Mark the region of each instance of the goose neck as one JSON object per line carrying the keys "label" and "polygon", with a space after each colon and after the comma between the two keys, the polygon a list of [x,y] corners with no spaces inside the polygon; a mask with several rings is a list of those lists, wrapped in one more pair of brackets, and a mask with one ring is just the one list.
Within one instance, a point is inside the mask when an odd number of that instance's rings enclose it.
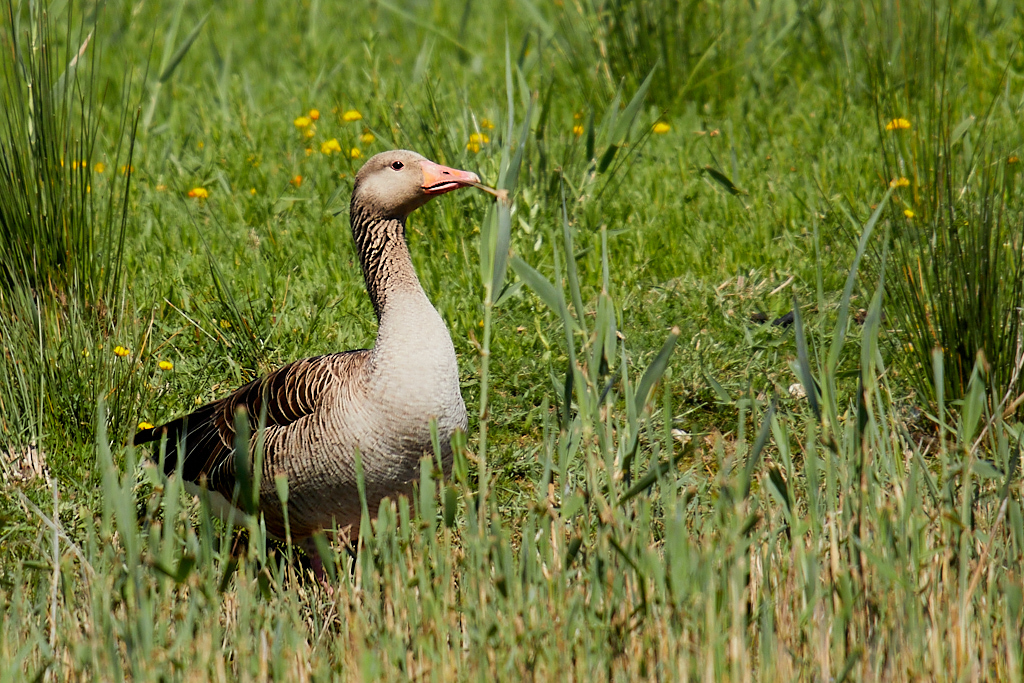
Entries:
{"label": "goose neck", "polygon": [[378,322],[382,322],[387,309],[402,301],[408,302],[410,298],[418,302],[422,299],[429,306],[413,266],[410,253],[405,238],[405,220],[400,218],[372,217],[354,210],[352,214],[352,230],[360,261],[365,282]]}

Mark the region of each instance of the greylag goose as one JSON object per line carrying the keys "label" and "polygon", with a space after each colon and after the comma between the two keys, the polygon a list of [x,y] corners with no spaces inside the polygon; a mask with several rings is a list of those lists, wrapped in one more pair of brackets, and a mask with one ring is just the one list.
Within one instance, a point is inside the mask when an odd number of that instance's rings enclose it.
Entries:
{"label": "greylag goose", "polygon": [[460,390],[457,361],[448,329],[420,286],[405,239],[406,216],[436,196],[480,181],[475,173],[444,167],[408,150],[384,152],[369,159],[356,175],[350,208],[350,223],[366,286],[379,323],[374,347],[298,360],[250,383],[227,396],[158,427],[137,432],[134,444],[167,439],[164,473],[172,476],[178,466],[179,443],[183,457],[181,469],[187,489],[195,493],[205,487],[217,512],[226,515],[236,494],[235,412],[247,412],[254,447],[261,413],[266,415],[258,510],[265,518],[267,532],[280,539],[285,539],[284,512],[275,487],[275,475],[288,477],[288,519],[292,540],[312,550],[311,536],[319,530],[358,525],[361,514],[354,455],[357,448],[362,458],[367,503],[373,514],[384,497],[407,492],[417,476],[421,457],[433,454],[429,422],[436,420],[444,468],[450,470],[452,433],[467,429],[467,414]]}

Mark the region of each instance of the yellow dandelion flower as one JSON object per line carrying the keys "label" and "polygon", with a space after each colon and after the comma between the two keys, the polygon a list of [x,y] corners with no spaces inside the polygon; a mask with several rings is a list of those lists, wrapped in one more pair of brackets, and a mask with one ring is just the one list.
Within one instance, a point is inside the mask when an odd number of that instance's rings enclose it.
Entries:
{"label": "yellow dandelion flower", "polygon": [[335,153],[340,153],[342,150],[338,141],[335,137],[322,143],[320,149],[323,154],[328,155]]}
{"label": "yellow dandelion flower", "polygon": [[295,126],[300,129],[304,129],[309,127],[312,123],[312,119],[307,116],[301,116],[296,118],[293,122]]}
{"label": "yellow dandelion flower", "polygon": [[910,129],[912,126],[911,122],[905,118],[894,118],[886,124],[885,128],[887,131],[902,130]]}
{"label": "yellow dandelion flower", "polygon": [[910,180],[902,176],[897,178],[892,179],[890,183],[890,187],[897,188],[906,187],[910,187]]}
{"label": "yellow dandelion flower", "polygon": [[671,130],[670,124],[660,121],[655,123],[652,129],[655,134],[665,134]]}
{"label": "yellow dandelion flower", "polygon": [[316,108],[310,110],[307,117],[313,121],[317,121],[320,117],[320,112]]}
{"label": "yellow dandelion flower", "polygon": [[102,162],[98,162],[94,164],[93,168],[96,173],[102,174],[105,170],[105,164]]}
{"label": "yellow dandelion flower", "polygon": [[168,371],[172,370],[174,366],[172,362],[168,360],[161,360],[158,364],[159,369],[164,371]]}
{"label": "yellow dandelion flower", "polygon": [[584,131],[584,127],[578,124],[573,126],[572,131],[573,135],[578,137],[582,135]]}
{"label": "yellow dandelion flower", "polygon": [[359,138],[360,142],[366,145],[370,145],[375,141],[375,137],[372,133],[368,132],[364,132]]}
{"label": "yellow dandelion flower", "polygon": [[297,188],[301,186],[303,179],[302,175],[296,175],[288,182]]}
{"label": "yellow dandelion flower", "polygon": [[208,190],[202,187],[196,187],[188,191],[188,196],[191,198],[205,199],[209,197],[209,193]]}
{"label": "yellow dandelion flower", "polygon": [[350,158],[357,159],[362,157],[362,151],[358,148],[352,148],[349,153]]}
{"label": "yellow dandelion flower", "polygon": [[342,120],[346,122],[351,122],[360,120],[363,118],[360,112],[354,109],[346,111],[342,114]]}
{"label": "yellow dandelion flower", "polygon": [[495,126],[490,119],[485,118],[480,121],[480,128],[488,130],[493,130]]}
{"label": "yellow dandelion flower", "polygon": [[915,212],[910,209],[905,209],[903,213],[907,219],[912,219],[916,217],[916,216]]}
{"label": "yellow dandelion flower", "polygon": [[154,428],[153,424],[146,421],[141,421],[138,425],[138,430],[148,430]]}
{"label": "yellow dandelion flower", "polygon": [[257,193],[256,187],[255,189],[254,187],[250,189],[250,195],[251,195],[255,196]]}
{"label": "yellow dandelion flower", "polygon": [[130,355],[130,350],[123,346],[119,345],[114,348],[113,352],[115,355],[122,358]]}

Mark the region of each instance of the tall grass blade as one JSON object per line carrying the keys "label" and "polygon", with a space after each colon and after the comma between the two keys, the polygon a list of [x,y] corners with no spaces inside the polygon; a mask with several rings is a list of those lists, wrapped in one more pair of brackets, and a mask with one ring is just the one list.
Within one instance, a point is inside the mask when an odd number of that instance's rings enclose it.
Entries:
{"label": "tall grass blade", "polygon": [[834,373],[838,363],[847,332],[847,325],[849,317],[849,304],[857,278],[860,262],[868,247],[870,237],[888,202],[895,188],[890,187],[878,203],[875,210],[861,232],[853,262],[850,268],[842,294],[827,361],[827,366],[830,373]]}
{"label": "tall grass blade", "polygon": [[670,357],[675,347],[676,342],[681,333],[679,327],[673,327],[668,337],[657,355],[645,371],[636,389],[635,398],[635,409],[639,413],[644,409],[651,396],[655,383],[664,375]]}
{"label": "tall grass blade", "polygon": [[189,51],[195,41],[204,27],[212,11],[206,13],[196,24],[179,46],[166,62],[162,71],[159,75],[157,80],[161,83],[167,82],[176,70]]}
{"label": "tall grass blade", "polygon": [[794,327],[796,340],[797,354],[797,360],[799,364],[799,378],[803,387],[812,411],[816,419],[820,422],[821,418],[821,411],[819,403],[819,391],[812,373],[807,346],[804,324],[800,306],[795,294],[793,300]]}

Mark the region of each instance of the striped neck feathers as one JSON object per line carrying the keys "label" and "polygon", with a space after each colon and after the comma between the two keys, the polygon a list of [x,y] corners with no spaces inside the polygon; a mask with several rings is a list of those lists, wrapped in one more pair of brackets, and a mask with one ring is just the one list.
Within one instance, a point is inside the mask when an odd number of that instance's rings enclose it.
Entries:
{"label": "striped neck feathers", "polygon": [[365,283],[379,323],[390,298],[399,292],[412,290],[423,293],[412,263],[405,237],[405,218],[386,217],[365,209],[353,202],[350,211],[351,230],[359,256]]}

